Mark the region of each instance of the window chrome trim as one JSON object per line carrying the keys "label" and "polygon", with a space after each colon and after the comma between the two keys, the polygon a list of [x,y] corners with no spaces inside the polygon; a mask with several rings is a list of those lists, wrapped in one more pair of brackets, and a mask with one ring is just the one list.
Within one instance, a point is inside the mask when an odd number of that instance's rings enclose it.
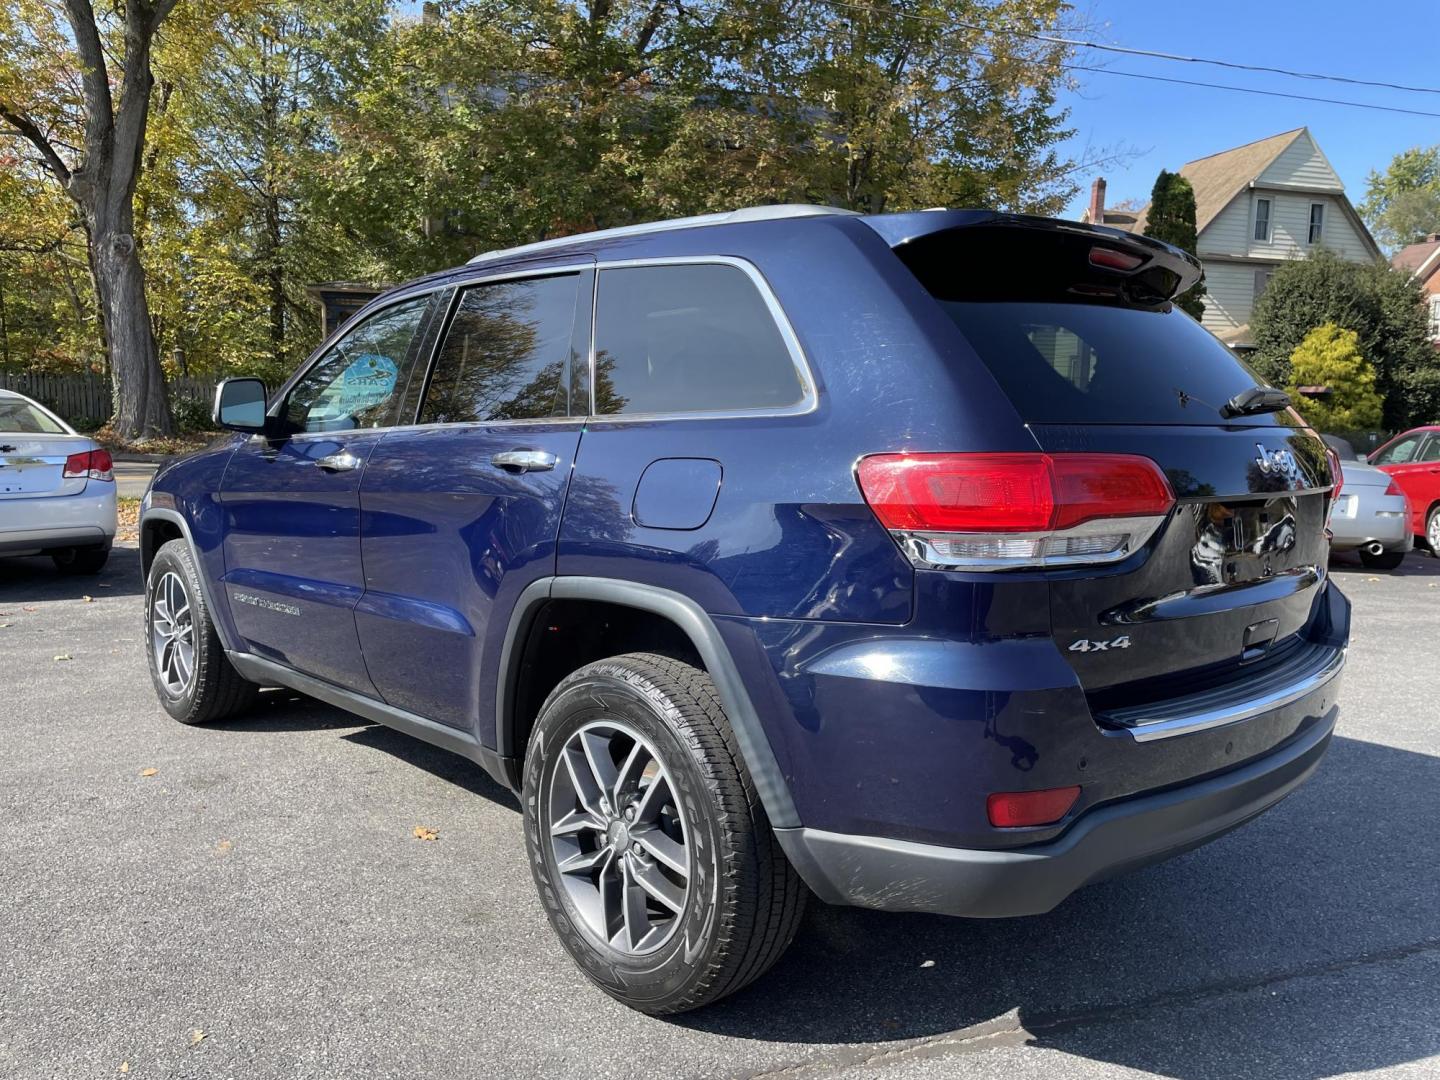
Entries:
{"label": "window chrome trim", "polygon": [[[819,406],[818,384],[812,368],[786,313],[759,268],[747,260],[735,256],[717,255],[678,256],[599,261],[595,263],[595,301],[592,305],[592,322],[589,356],[590,406],[586,424],[649,423],[690,419],[719,420],[770,418],[802,416],[815,412]],[[708,410],[704,409],[645,413],[599,414],[595,410],[596,374],[596,345],[595,324],[597,319],[600,278],[605,270],[688,265],[726,265],[743,271],[756,289],[785,345],[801,387],[801,399],[792,405],[775,408],[763,407],[752,409]]]}
{"label": "window chrome trim", "polygon": [[[1139,707],[1121,710],[1102,718],[1121,723],[1119,734],[1127,733],[1137,742],[1148,742],[1237,723],[1294,703],[1324,687],[1341,674],[1347,659],[1347,648],[1323,649],[1318,665],[1310,667],[1292,681],[1241,702],[1184,712],[1184,701],[1154,707],[1155,719],[1143,719],[1146,709]],[[1201,705],[1206,695],[1200,694],[1191,701]]]}

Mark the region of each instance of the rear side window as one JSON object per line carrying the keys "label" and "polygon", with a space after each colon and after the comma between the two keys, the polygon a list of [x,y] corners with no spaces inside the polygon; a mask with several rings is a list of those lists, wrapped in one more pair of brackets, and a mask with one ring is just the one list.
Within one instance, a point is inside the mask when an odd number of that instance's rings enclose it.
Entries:
{"label": "rear side window", "polygon": [[738,267],[719,263],[612,268],[599,273],[595,335],[595,411],[600,414],[660,414],[788,408],[800,404],[806,395],[800,374],[772,313],[749,276]]}
{"label": "rear side window", "polygon": [[12,400],[0,400],[0,432],[36,434],[63,434],[64,429],[43,412],[28,401]]}
{"label": "rear side window", "polygon": [[[1069,302],[992,302],[940,300],[946,310],[1027,423],[1130,423],[1213,424],[1222,421],[1217,410],[1236,394],[1257,384],[1255,377],[1235,355],[1179,308],[1154,310]],[[1250,425],[1283,425],[1290,421],[1287,413],[1247,416],[1243,422]]]}
{"label": "rear side window", "polygon": [[477,285],[463,291],[437,359],[420,415],[421,424],[536,419],[565,414],[567,407],[565,372],[569,362],[580,277],[576,274]]}

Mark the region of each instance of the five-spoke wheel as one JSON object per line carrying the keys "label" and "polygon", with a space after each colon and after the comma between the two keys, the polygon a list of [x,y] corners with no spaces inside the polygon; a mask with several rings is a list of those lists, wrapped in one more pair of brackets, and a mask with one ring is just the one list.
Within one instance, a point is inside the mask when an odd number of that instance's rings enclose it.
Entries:
{"label": "five-spoke wheel", "polygon": [[178,697],[184,694],[194,676],[195,658],[195,631],[190,600],[184,583],[175,571],[167,571],[160,577],[153,590],[150,608],[150,639],[159,683],[170,697]]}
{"label": "five-spoke wheel", "polygon": [[673,934],[685,905],[691,876],[686,823],[674,796],[671,780],[655,751],[637,731],[617,719],[592,722],[570,736],[560,754],[563,767],[552,774],[549,796],[551,848],[563,885],[590,932],[611,947],[625,953],[646,953],[659,947]]}

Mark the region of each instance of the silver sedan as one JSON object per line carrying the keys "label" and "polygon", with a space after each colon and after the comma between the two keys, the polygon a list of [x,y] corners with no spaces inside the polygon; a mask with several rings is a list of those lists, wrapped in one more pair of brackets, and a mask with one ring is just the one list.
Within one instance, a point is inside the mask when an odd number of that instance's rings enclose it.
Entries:
{"label": "silver sedan", "polygon": [[1330,525],[1333,536],[1332,549],[1338,551],[1357,550],[1364,565],[1373,569],[1393,569],[1399,566],[1413,545],[1406,496],[1390,475],[1360,460],[1348,442],[1336,436],[1326,435],[1322,437],[1341,459],[1342,491],[1331,512]]}
{"label": "silver sedan", "polygon": [[117,529],[116,494],[111,454],[91,438],[79,434],[53,413],[28,397],[0,388],[0,556],[49,554],[62,573],[95,574],[105,565]]}

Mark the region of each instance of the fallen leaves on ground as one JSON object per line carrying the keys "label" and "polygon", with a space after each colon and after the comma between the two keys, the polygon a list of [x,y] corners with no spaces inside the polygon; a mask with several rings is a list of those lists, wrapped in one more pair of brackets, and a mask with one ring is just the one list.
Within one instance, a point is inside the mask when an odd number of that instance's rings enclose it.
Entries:
{"label": "fallen leaves on ground", "polygon": [[415,837],[423,841],[434,841],[438,840],[439,830],[431,827],[416,825],[412,832]]}
{"label": "fallen leaves on ground", "polygon": [[142,777],[150,777],[155,775],[158,773],[158,769],[153,767],[148,767],[141,770],[139,774]]}
{"label": "fallen leaves on ground", "polygon": [[216,844],[215,851],[216,855],[227,855],[233,848],[233,841],[226,839],[222,839]]}
{"label": "fallen leaves on ground", "polygon": [[69,653],[55,655],[53,659],[56,662],[70,661],[74,659]]}
{"label": "fallen leaves on ground", "polygon": [[83,595],[81,598],[82,602],[87,603],[94,603],[94,597],[90,595]]}
{"label": "fallen leaves on ground", "polygon": [[128,1061],[123,1061],[117,1070],[123,1074],[128,1074],[130,1070],[130,1066]]}
{"label": "fallen leaves on ground", "polygon": [[192,1029],[190,1042],[192,1046],[197,1045],[207,1038],[207,1033],[201,1029]]}

